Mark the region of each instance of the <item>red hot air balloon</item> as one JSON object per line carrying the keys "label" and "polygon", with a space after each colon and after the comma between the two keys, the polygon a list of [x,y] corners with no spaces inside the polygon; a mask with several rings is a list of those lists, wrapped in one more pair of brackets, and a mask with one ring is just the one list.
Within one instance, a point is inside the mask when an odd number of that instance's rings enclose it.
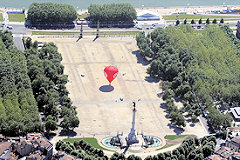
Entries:
{"label": "red hot air balloon", "polygon": [[117,77],[118,73],[119,72],[117,67],[111,65],[106,67],[105,66],[104,73],[105,77],[106,77],[110,84],[111,84],[112,81]]}

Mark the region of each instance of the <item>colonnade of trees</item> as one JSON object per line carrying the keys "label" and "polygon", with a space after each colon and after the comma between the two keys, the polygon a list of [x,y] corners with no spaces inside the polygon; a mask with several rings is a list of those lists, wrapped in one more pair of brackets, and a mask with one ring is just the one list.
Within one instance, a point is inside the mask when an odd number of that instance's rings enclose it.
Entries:
{"label": "colonnade of trees", "polygon": [[181,25],[178,27],[174,27],[170,26],[165,29],[159,28],[155,29],[151,34],[146,36],[142,33],[139,33],[136,38],[140,54],[145,58],[147,57],[153,59],[147,72],[150,76],[161,78],[165,81],[161,84],[169,93],[174,93],[173,97],[178,97],[183,99],[185,111],[190,115],[198,116],[201,112],[200,107],[198,102],[200,102],[204,108],[209,108],[210,113],[209,117],[211,122],[215,122],[217,115],[221,126],[215,128],[218,129],[223,129],[230,125],[231,125],[231,117],[227,113],[226,115],[222,114],[216,109],[211,109],[215,103],[219,103],[222,105],[240,105],[240,85],[239,80],[240,74],[239,43],[229,32],[229,28],[214,26],[207,26],[203,31],[194,31],[190,25]]}

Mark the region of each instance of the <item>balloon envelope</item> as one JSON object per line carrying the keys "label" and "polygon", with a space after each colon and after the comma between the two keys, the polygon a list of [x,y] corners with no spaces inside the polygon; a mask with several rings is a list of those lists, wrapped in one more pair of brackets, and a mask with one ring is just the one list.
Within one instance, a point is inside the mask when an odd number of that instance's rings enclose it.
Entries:
{"label": "balloon envelope", "polygon": [[118,73],[119,72],[117,67],[111,65],[106,67],[105,66],[104,73],[104,74],[107,79],[110,83],[117,77]]}

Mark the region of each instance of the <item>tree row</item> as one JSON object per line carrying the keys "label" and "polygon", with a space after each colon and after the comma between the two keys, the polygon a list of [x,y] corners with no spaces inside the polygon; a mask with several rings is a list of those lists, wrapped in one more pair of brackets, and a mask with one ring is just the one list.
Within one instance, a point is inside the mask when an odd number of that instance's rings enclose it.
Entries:
{"label": "tree row", "polygon": [[37,42],[32,43],[31,38],[27,38],[25,44],[26,48],[25,55],[27,60],[28,70],[28,74],[30,78],[33,91],[35,98],[37,102],[39,111],[44,114],[43,120],[45,121],[45,128],[47,132],[57,129],[57,125],[60,119],[60,125],[63,129],[68,130],[79,126],[79,120],[76,114],[76,107],[72,105],[72,101],[68,96],[69,93],[65,86],[68,81],[68,76],[63,74],[64,70],[64,67],[61,63],[62,57],[57,48],[55,44],[51,43],[45,43],[41,49],[37,49]]}
{"label": "tree row", "polygon": [[42,126],[38,110],[37,104],[34,97],[28,72],[27,63],[24,54],[16,48],[13,44],[13,40],[12,33],[7,31],[0,31],[0,89],[1,87],[0,94],[0,133],[8,136],[23,135],[30,132],[38,132],[42,130]]}

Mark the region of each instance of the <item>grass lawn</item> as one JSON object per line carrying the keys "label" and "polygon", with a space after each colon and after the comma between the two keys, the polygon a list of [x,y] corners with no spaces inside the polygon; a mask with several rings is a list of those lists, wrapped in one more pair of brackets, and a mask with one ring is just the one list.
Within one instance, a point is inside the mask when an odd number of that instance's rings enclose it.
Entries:
{"label": "grass lawn", "polygon": [[80,19],[84,19],[89,16],[88,15],[86,12],[84,15],[83,13],[80,17]]}
{"label": "grass lawn", "polygon": [[8,14],[9,20],[11,22],[25,22],[25,14]]}
{"label": "grass lawn", "polygon": [[[78,35],[81,33],[79,32],[71,32],[55,31],[32,31],[32,35]],[[100,30],[100,36],[103,35],[136,35],[141,31],[103,31],[101,32]],[[96,35],[96,32],[92,31],[94,32],[83,32],[83,36],[86,35]]]}
{"label": "grass lawn", "polygon": [[175,144],[167,144],[162,147],[155,150],[157,151],[158,150],[159,150],[167,148],[173,146]]}
{"label": "grass lawn", "polygon": [[85,14],[79,15],[78,13],[76,21],[77,19],[78,21],[80,17],[80,19],[84,19],[89,16],[88,15],[86,12]]}
{"label": "grass lawn", "polygon": [[164,137],[165,139],[174,140],[180,138],[182,138],[188,135],[167,135]]}
{"label": "grass lawn", "polygon": [[97,138],[92,138],[88,137],[90,138],[67,138],[62,140],[66,142],[67,142],[67,141],[71,143],[74,143],[74,141],[78,141],[83,140],[89,144],[93,147],[97,149],[105,150],[109,151],[113,151],[106,148],[103,148],[103,147],[99,145],[96,139]]}
{"label": "grass lawn", "polygon": [[180,19],[178,20],[184,19],[182,20],[187,19],[202,19],[200,18],[204,19],[208,19],[206,18],[213,19],[219,19],[224,18],[222,19],[227,18],[240,18],[237,16],[230,16],[214,15],[197,15],[185,14],[182,14],[178,15],[166,15],[162,17],[166,20],[175,20]]}
{"label": "grass lawn", "polygon": [[3,21],[3,15],[4,14],[0,13],[0,21]]}

